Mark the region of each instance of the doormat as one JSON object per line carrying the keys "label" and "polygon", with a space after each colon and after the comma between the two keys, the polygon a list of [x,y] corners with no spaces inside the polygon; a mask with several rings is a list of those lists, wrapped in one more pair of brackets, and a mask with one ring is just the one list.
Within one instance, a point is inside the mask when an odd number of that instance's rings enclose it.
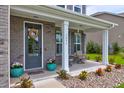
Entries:
{"label": "doormat", "polygon": [[41,74],[45,72],[41,69],[41,70],[28,71],[25,72],[29,75]]}

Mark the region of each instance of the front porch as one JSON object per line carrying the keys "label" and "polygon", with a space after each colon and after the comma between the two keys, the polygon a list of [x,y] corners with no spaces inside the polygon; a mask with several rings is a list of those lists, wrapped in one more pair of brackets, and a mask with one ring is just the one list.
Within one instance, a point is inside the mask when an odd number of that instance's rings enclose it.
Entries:
{"label": "front porch", "polygon": [[[88,60],[87,61],[85,64],[76,64],[76,63],[71,66],[70,69],[70,73],[69,74],[73,76],[78,75],[80,72],[84,70],[90,72],[94,71],[99,68],[103,68],[106,66],[104,65],[103,65],[100,63]],[[56,72],[62,69],[61,68],[61,67],[60,64],[57,68],[57,70],[53,71],[42,70],[44,71],[40,73],[40,72],[36,74],[33,74],[33,73],[29,75],[30,77],[34,82],[46,79],[53,78],[57,76]],[[11,78],[10,81],[11,86],[13,86],[18,80],[19,82],[19,78]],[[25,75],[27,75],[26,72]]]}
{"label": "front porch", "polygon": [[[41,72],[37,71],[37,74],[30,74],[31,79],[35,81],[56,76],[56,71],[61,70],[65,70],[72,75],[76,75],[80,73],[81,70],[93,71],[100,67],[104,67],[109,64],[108,59],[108,33],[109,29],[110,29],[117,25],[117,24],[103,20],[98,19],[88,16],[70,12],[71,11],[66,11],[62,9],[57,8],[53,6],[11,6],[11,17],[10,24],[11,22],[10,29],[10,39],[11,37],[10,44],[11,48],[10,50],[11,55],[10,60],[12,64],[14,62],[16,58],[22,58],[16,62],[20,62],[23,64],[24,68],[25,71],[30,70],[34,68],[40,68]],[[94,31],[102,31],[103,33],[102,57],[102,62],[100,63],[93,62],[88,60],[85,64],[77,64],[77,62],[76,62],[71,66],[69,66],[70,57],[69,59],[69,57],[79,50],[80,50],[82,54],[86,54],[86,36],[85,32],[92,32]],[[52,72],[44,70],[46,69],[47,60],[50,58],[58,58],[56,57],[61,56],[61,61],[58,61],[59,63],[57,70]],[[32,48],[32,45],[28,43],[31,36],[32,38],[32,31],[34,35],[35,34],[33,38],[35,38],[36,44],[40,44],[36,47],[35,52],[30,51],[29,44]],[[56,43],[56,28],[59,28],[60,33],[61,31],[61,37],[57,40],[60,41]],[[11,84],[15,83],[19,79],[17,78],[11,78]],[[58,44],[60,49],[57,50],[57,45]],[[81,35],[76,35],[75,33],[77,33]],[[75,37],[71,37],[74,35],[75,34]],[[80,37],[80,39],[77,38]]]}

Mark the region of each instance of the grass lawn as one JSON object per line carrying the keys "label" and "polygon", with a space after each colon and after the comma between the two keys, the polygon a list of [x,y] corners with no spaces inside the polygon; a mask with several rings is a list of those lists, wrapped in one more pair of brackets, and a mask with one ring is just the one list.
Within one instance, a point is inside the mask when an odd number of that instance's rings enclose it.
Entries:
{"label": "grass lawn", "polygon": [[115,88],[124,88],[124,83],[121,84]]}
{"label": "grass lawn", "polygon": [[[114,59],[115,57],[115,63],[120,64],[124,64],[124,59],[122,59],[122,57],[118,54],[114,55],[109,55],[109,58],[113,57]],[[88,57],[89,55],[91,61],[92,60],[96,60],[95,57],[101,54],[87,54]],[[103,55],[101,55],[101,56],[102,56]]]}

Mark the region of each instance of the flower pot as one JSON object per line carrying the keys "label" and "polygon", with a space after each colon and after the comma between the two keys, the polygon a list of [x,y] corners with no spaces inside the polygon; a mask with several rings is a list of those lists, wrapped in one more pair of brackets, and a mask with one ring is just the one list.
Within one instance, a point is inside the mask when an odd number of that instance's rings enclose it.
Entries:
{"label": "flower pot", "polygon": [[24,69],[22,68],[12,68],[11,70],[10,68],[10,73],[11,77],[19,77],[24,74]]}
{"label": "flower pot", "polygon": [[53,63],[51,64],[48,63],[47,65],[47,69],[50,71],[54,71],[56,69],[57,65]]}

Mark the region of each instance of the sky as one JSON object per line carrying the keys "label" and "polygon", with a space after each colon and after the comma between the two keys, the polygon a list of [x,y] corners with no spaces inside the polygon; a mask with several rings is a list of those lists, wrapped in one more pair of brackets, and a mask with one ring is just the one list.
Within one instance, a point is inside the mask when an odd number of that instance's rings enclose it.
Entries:
{"label": "sky", "polygon": [[124,5],[88,5],[87,8],[87,15],[90,15],[97,12],[104,12],[102,11],[106,12],[104,11],[115,13],[120,13],[124,12]]}

